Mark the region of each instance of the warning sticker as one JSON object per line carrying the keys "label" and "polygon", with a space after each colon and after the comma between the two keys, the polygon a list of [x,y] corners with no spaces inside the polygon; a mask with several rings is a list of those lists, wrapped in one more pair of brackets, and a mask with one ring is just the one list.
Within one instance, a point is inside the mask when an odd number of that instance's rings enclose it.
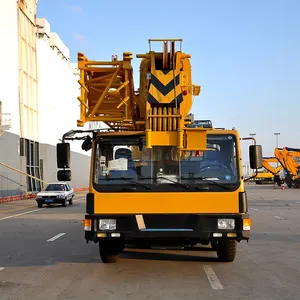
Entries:
{"label": "warning sticker", "polygon": [[114,160],[108,161],[108,170],[126,170],[124,171],[128,170],[128,160],[125,158],[118,158],[120,159],[116,159]]}

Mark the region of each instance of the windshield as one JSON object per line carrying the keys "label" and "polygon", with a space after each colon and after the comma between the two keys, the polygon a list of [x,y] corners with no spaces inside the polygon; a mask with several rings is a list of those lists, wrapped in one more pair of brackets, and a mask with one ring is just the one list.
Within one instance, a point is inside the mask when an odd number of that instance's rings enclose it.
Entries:
{"label": "windshield", "polygon": [[43,189],[43,191],[65,191],[65,186],[62,184],[50,184],[46,185]]}
{"label": "windshield", "polygon": [[176,186],[176,190],[180,191],[180,187],[187,187],[187,184],[193,188],[207,183],[212,181],[219,184],[234,184],[238,183],[238,176],[236,142],[236,136],[220,134],[218,135],[208,135],[207,140],[207,146],[208,150],[202,151],[178,151],[176,147],[169,147],[161,146],[148,149],[145,146],[145,141],[143,136],[137,137],[130,136],[122,137],[101,137],[96,143],[94,175],[94,183],[97,189],[104,191],[107,187],[110,192],[113,185],[119,190],[129,185],[134,185],[141,189],[146,188],[156,191],[168,191]]}

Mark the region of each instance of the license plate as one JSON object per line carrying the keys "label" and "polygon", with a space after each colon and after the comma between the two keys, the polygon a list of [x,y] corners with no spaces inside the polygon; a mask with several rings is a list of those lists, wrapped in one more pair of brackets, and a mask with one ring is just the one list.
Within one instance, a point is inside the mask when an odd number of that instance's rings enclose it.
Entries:
{"label": "license plate", "polygon": [[54,201],[52,200],[45,200],[46,203],[52,203]]}

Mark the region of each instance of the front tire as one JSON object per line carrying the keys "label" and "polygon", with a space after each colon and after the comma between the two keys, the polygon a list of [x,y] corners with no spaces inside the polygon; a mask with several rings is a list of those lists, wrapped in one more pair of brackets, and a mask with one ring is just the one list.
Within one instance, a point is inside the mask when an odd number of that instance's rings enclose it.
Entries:
{"label": "front tire", "polygon": [[210,242],[212,250],[215,251],[217,250],[217,245],[218,245],[216,241],[212,241]]}
{"label": "front tire", "polygon": [[63,200],[62,205],[64,207],[66,207],[66,200]]}
{"label": "front tire", "polygon": [[217,251],[217,255],[220,261],[225,262],[233,262],[236,256],[237,250],[237,241],[235,240],[223,240],[218,243]]}
{"label": "front tire", "polygon": [[109,241],[101,241],[103,242],[99,242],[99,251],[100,257],[103,263],[115,263],[117,262],[119,258],[120,248],[116,245],[113,243]]}

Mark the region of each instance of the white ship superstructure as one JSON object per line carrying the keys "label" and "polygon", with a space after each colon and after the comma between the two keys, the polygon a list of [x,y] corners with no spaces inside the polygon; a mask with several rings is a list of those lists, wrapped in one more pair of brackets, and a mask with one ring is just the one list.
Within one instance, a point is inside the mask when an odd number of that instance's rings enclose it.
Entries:
{"label": "white ship superstructure", "polygon": [[[46,19],[36,19],[37,0],[21,0],[17,1],[5,0],[0,13],[1,42],[2,46],[0,50],[2,71],[0,73],[0,80],[2,87],[0,91],[0,164],[0,197],[39,191],[43,182],[56,181],[56,144],[65,132],[71,129],[76,129],[79,110],[76,104],[79,91],[77,65],[70,62],[70,51],[56,32],[51,32],[51,27]],[[81,142],[71,142],[73,178],[71,184],[75,187],[88,187],[89,169],[89,154],[81,150]],[[84,128],[79,129],[89,129],[89,124]],[[32,176],[25,176],[22,172],[26,173]]]}

